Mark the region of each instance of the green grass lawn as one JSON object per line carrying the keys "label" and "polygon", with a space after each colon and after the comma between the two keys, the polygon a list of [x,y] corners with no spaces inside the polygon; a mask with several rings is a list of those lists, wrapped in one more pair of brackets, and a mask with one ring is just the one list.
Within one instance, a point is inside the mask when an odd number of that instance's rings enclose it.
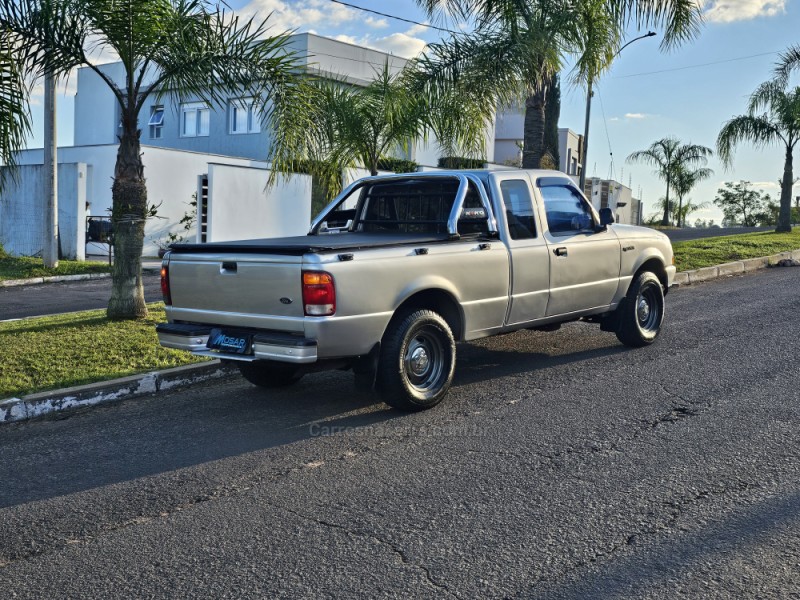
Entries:
{"label": "green grass lawn", "polygon": [[761,257],[787,251],[800,249],[800,226],[789,233],[778,234],[773,232],[762,232],[678,242],[673,244],[678,272],[745,259]]}
{"label": "green grass lawn", "polygon": [[198,362],[206,359],[195,357],[187,352],[164,349],[158,345],[155,324],[166,321],[162,303],[148,305],[150,313],[147,319],[140,321],[109,321],[102,310],[90,311],[0,323],[0,399],[44,390],[61,388]]}
{"label": "green grass lawn", "polygon": [[105,273],[111,271],[108,262],[83,262],[67,260],[60,260],[57,269],[45,269],[41,258],[13,257],[4,255],[0,247],[0,281],[18,279],[25,279],[37,277],[57,276],[94,273]]}

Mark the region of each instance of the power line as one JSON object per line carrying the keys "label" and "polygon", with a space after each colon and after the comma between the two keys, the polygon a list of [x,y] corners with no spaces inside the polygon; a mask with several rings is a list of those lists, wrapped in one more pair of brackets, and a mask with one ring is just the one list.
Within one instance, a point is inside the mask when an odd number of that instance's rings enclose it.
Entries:
{"label": "power line", "polygon": [[354,9],[359,10],[384,17],[424,27],[455,35],[459,33],[458,32],[432,25],[393,15],[347,3],[340,0],[329,0],[332,2]]}
{"label": "power line", "polygon": [[779,54],[781,51],[773,51],[746,56],[698,64],[647,72],[638,73],[627,75],[623,75],[612,77],[612,79],[618,79],[635,77],[690,69],[698,68],[720,64],[739,61],[763,56]]}

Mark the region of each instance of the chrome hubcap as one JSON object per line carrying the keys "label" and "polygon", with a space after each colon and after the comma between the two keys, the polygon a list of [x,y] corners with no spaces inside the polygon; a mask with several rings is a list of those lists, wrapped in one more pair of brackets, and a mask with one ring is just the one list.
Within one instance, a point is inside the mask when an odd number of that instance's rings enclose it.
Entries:
{"label": "chrome hubcap", "polygon": [[650,315],[651,310],[648,302],[646,298],[641,297],[639,301],[637,309],[638,315],[638,319],[643,323],[647,321]]}
{"label": "chrome hubcap", "polygon": [[430,362],[426,350],[422,347],[418,347],[411,353],[410,362],[410,369],[415,375],[420,376],[424,374],[428,367]]}

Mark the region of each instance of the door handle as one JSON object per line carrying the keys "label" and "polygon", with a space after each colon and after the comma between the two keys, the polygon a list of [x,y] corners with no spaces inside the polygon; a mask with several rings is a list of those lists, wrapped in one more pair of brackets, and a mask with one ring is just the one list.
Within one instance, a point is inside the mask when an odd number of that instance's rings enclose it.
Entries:
{"label": "door handle", "polygon": [[553,251],[556,256],[566,256],[568,255],[568,251],[566,247],[559,247],[553,250]]}

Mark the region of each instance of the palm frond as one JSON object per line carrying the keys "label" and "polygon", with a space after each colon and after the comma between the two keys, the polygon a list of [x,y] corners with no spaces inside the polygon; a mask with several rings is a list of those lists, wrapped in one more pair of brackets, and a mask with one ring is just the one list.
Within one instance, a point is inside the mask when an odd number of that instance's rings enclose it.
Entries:
{"label": "palm frond", "polygon": [[765,115],[758,116],[749,114],[734,117],[724,124],[717,137],[717,152],[727,168],[731,165],[735,148],[740,142],[748,142],[759,148],[776,142],[785,140],[777,126]]}
{"label": "palm frond", "polygon": [[0,192],[9,177],[16,175],[16,153],[24,147],[26,136],[31,132],[31,124],[29,110],[29,89],[14,57],[15,41],[12,36],[3,34],[0,38]]}

